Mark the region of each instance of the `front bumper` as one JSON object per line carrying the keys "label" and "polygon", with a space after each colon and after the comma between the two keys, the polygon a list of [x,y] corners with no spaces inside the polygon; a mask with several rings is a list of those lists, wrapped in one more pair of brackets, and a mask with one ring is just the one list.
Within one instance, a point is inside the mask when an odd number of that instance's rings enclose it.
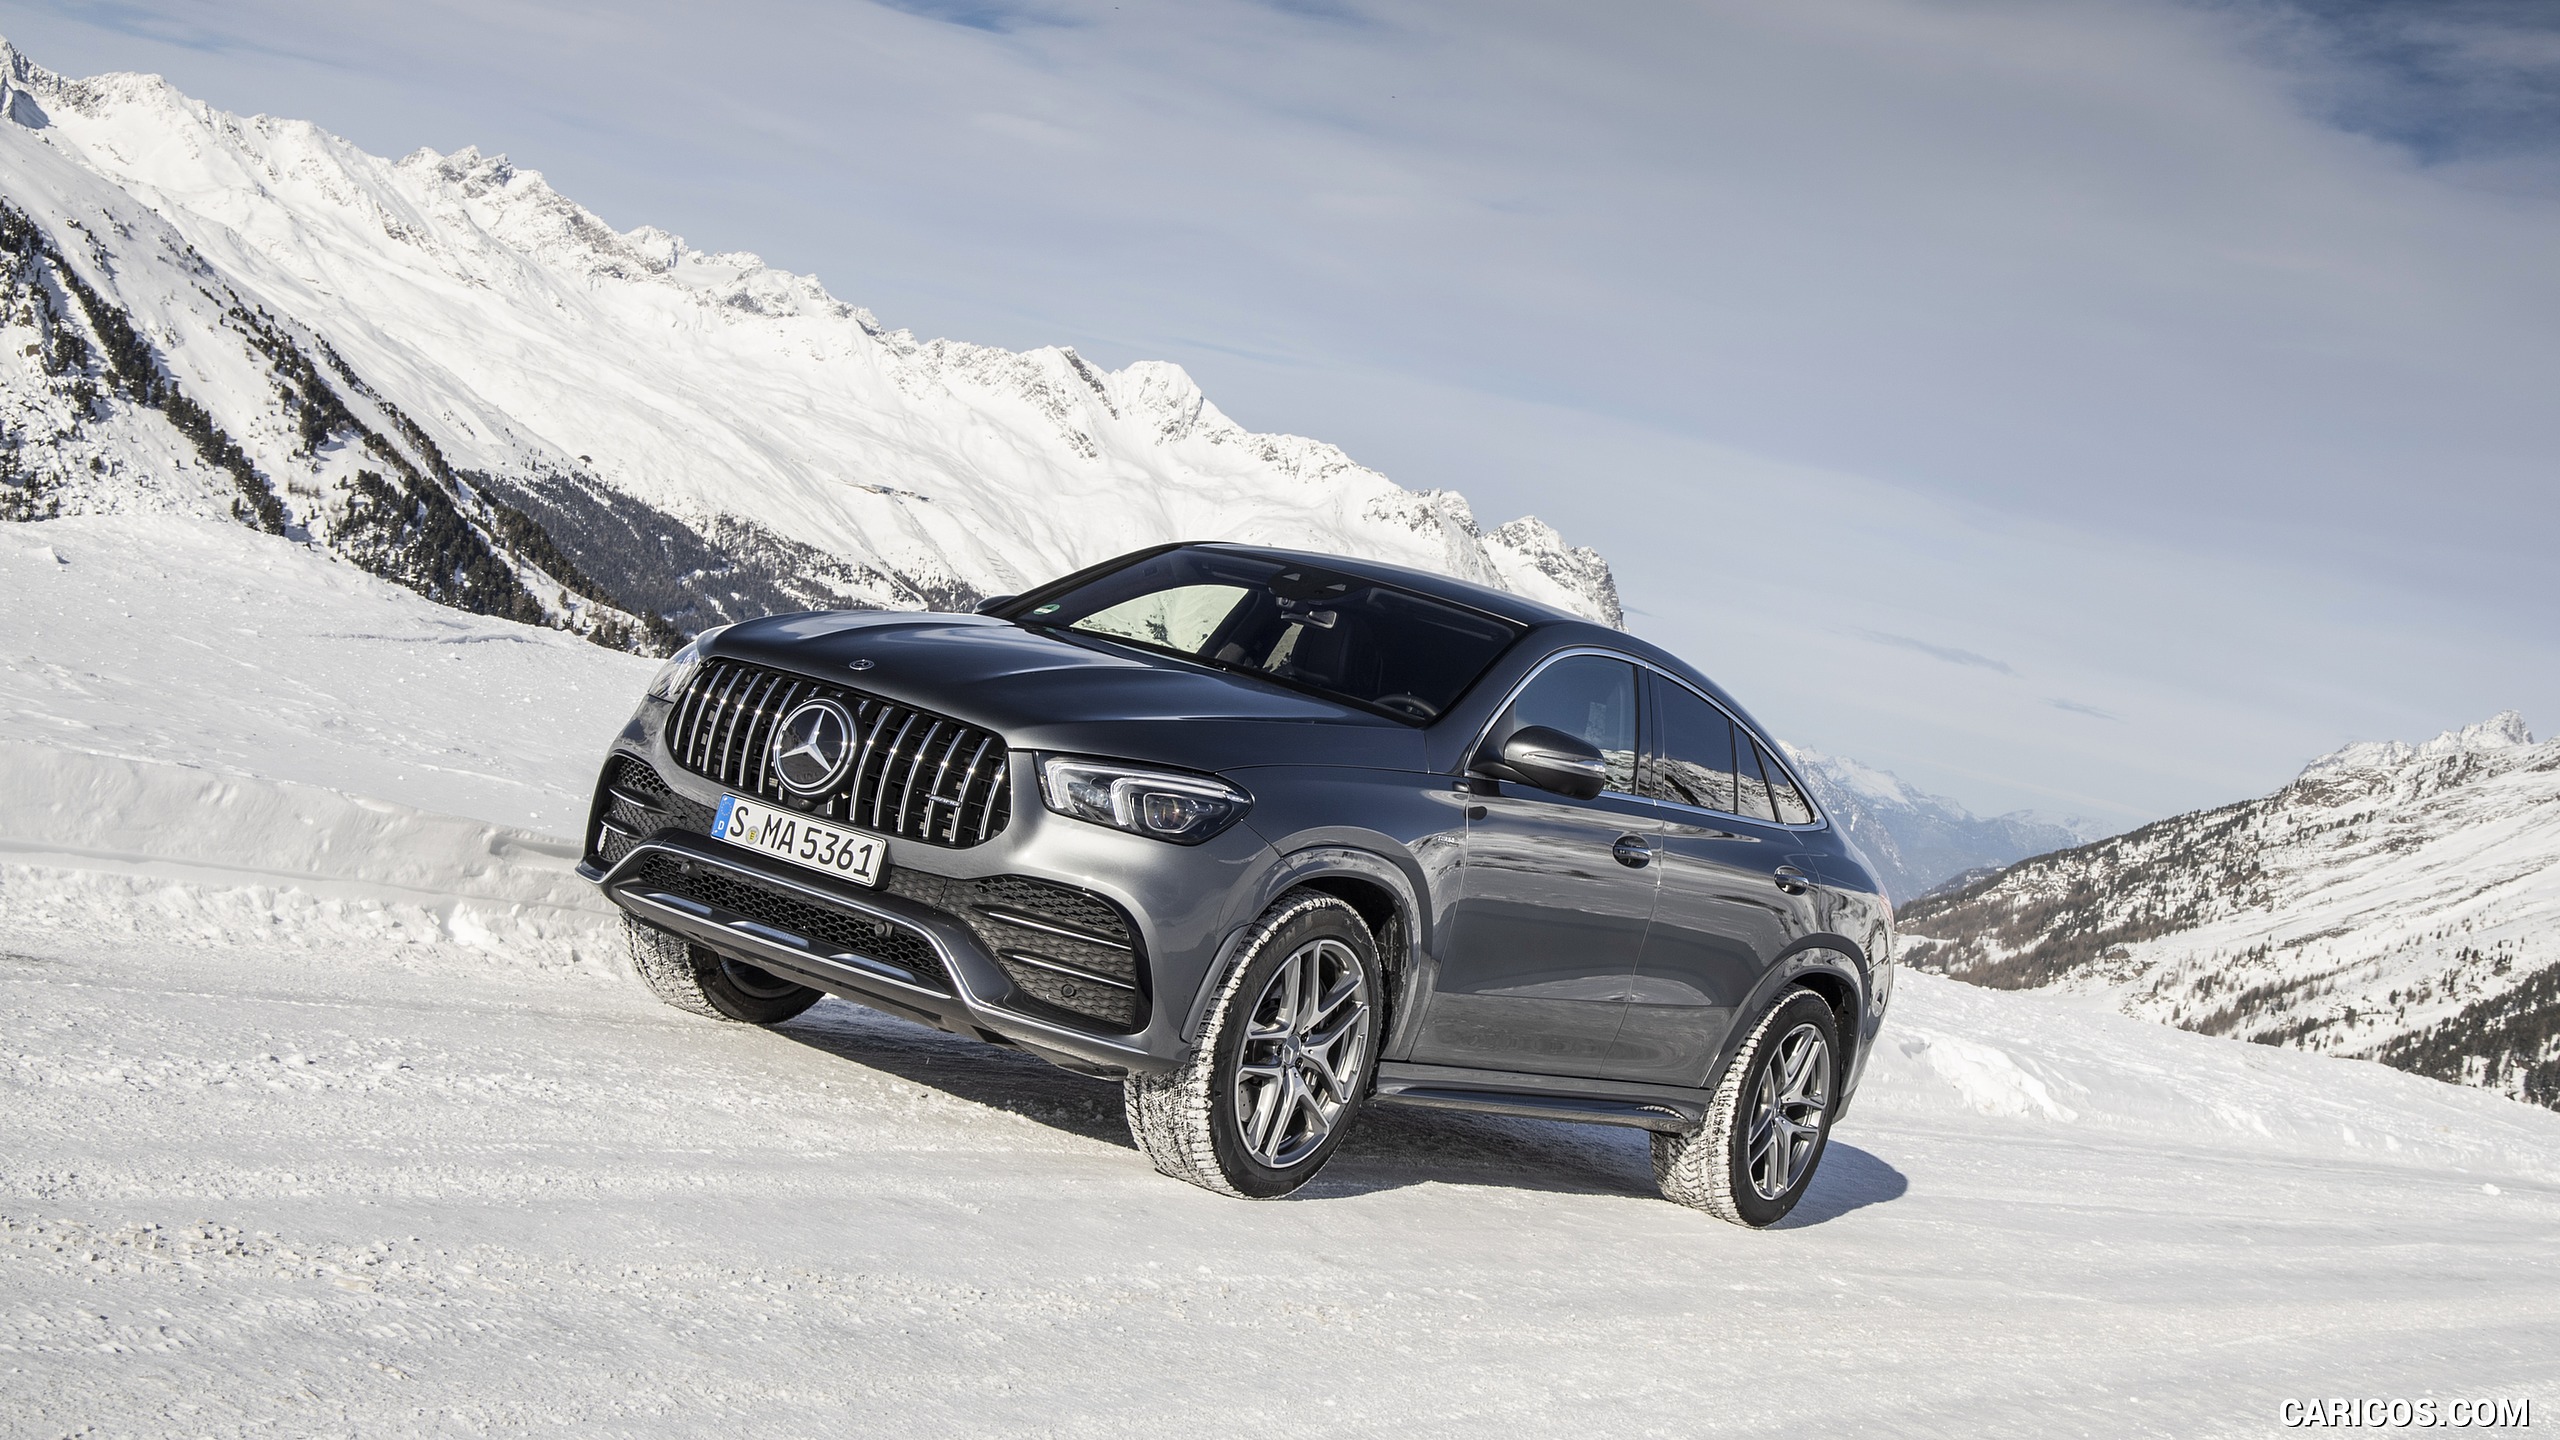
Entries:
{"label": "front bumper", "polygon": [[1218,957],[1257,913],[1277,856],[1248,827],[1238,826],[1201,847],[1182,847],[1051,814],[1039,802],[1029,753],[1012,754],[1013,815],[991,839],[956,847],[892,835],[878,888],[840,881],[711,837],[709,821],[724,788],[676,763],[663,741],[668,705],[645,701],[608,754],[584,840],[582,872],[627,912],[726,956],[948,1031],[1023,1047],[1070,1069],[1103,1074],[1165,1071],[1188,1053],[1187,1024]]}
{"label": "front bumper", "polygon": [[1151,1053],[1140,1034],[1113,1035],[1041,1018],[1034,1011],[1050,1007],[1012,980],[966,924],[948,912],[890,893],[850,896],[841,884],[789,874],[790,869],[711,838],[668,828],[645,838],[608,869],[581,866],[626,913],[724,955],[833,994],[958,1034],[1022,1047],[1075,1071],[1112,1075],[1168,1069],[1173,1060]]}

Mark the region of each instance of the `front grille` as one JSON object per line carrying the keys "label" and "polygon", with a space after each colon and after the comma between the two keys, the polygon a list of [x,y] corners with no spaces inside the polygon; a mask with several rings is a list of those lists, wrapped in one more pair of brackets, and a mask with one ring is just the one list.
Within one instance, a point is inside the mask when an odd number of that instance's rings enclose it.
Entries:
{"label": "front grille", "polygon": [[639,842],[659,830],[673,826],[703,835],[710,829],[711,809],[672,791],[652,767],[628,755],[616,754],[609,760],[599,780],[589,831],[588,860],[608,869],[627,855]]}
{"label": "front grille", "polygon": [[[736,661],[716,660],[706,663],[677,704],[667,730],[668,749],[684,767],[735,791],[772,800],[879,833],[950,847],[974,846],[1003,831],[1010,815],[1009,752],[1000,736],[959,721],[815,679]],[[816,798],[791,795],[773,773],[768,752],[776,724],[803,701],[824,698],[839,702],[855,719],[856,763],[835,790]]]}
{"label": "front grille", "polygon": [[1148,1010],[1139,940],[1125,915],[1109,900],[1078,888],[1025,876],[1002,875],[978,879],[951,878],[900,867],[884,877],[883,889],[954,916],[967,925],[1031,1004],[1025,1008],[1055,1010],[1061,1018],[1121,1031],[1136,1030]]}
{"label": "front grille", "polygon": [[847,953],[881,963],[905,973],[918,986],[948,994],[952,987],[939,955],[922,933],[902,924],[838,910],[814,902],[784,888],[717,867],[686,861],[662,850],[645,855],[616,887],[654,891],[705,905],[815,942],[821,954]]}

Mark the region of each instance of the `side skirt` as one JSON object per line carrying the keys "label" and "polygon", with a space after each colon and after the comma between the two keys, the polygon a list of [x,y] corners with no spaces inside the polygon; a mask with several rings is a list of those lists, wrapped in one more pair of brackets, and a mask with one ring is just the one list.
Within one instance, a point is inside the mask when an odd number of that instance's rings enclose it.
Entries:
{"label": "side skirt", "polygon": [[1683,1088],[1490,1071],[1399,1062],[1381,1062],[1372,1098],[1379,1103],[1638,1128],[1669,1133],[1692,1131],[1704,1123],[1709,1098],[1706,1092]]}

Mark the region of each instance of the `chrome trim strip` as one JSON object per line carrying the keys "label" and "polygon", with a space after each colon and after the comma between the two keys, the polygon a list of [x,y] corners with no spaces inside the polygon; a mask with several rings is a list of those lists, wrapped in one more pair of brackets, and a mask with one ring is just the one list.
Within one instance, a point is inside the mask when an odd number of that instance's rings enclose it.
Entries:
{"label": "chrome trim strip", "polygon": [[742,750],[732,759],[732,750],[744,740],[739,723],[744,720],[750,733],[763,700],[785,677],[775,672],[758,685],[751,680],[745,693],[724,718],[716,745],[716,774],[723,784],[742,785],[746,757]]}
{"label": "chrome trim strip", "polygon": [[875,791],[870,828],[882,831],[881,815],[890,778],[890,771],[896,760],[897,755],[920,712],[909,710],[905,721],[883,757],[879,785]]}
{"label": "chrome trim strip", "polygon": [[904,770],[900,801],[894,816],[895,833],[903,835],[913,833],[907,816],[914,800],[914,783],[924,766],[924,758],[937,736],[942,732],[945,722],[935,718],[908,758]]}
{"label": "chrome trim strip", "polygon": [[1000,907],[979,905],[972,907],[980,914],[1013,926],[1135,955],[1134,946],[1128,943],[1112,940],[1054,923],[1047,922]]}
{"label": "chrome trim strip", "polygon": [[941,795],[943,783],[949,772],[950,762],[967,733],[966,727],[955,730],[936,768],[934,777],[929,787],[922,817],[922,833],[929,837],[933,829],[933,809],[936,804],[957,804]]}
{"label": "chrome trim strip", "polygon": [[699,723],[696,741],[700,754],[689,767],[718,779],[716,772],[705,768],[714,765],[718,746],[716,738],[723,720],[732,713],[730,703],[735,691],[753,672],[742,666],[733,666],[729,681],[714,704],[717,714]]}
{"label": "chrome trim strip", "polygon": [[[756,777],[753,788],[761,793],[770,788],[772,740],[770,730],[761,746],[757,741],[757,729],[763,728],[761,716],[757,727],[751,727],[748,739],[750,757],[756,765]],[[773,710],[774,725],[778,727],[783,717],[788,715],[796,697],[807,682],[795,678]]]}
{"label": "chrome trim strip", "polygon": [[1031,953],[1011,950],[1002,950],[997,953],[1002,958],[1026,964],[1081,980],[1104,985],[1135,994],[1138,989],[1134,984],[1086,970]]}
{"label": "chrome trim strip", "polygon": [[669,752],[681,763],[683,756],[690,751],[695,716],[705,701],[715,675],[717,662],[708,662],[698,671],[678,705],[673,724],[667,735]]}
{"label": "chrome trim strip", "polygon": [[[990,835],[995,812],[995,801],[1000,790],[1008,786],[1010,782],[1009,770],[1011,753],[1009,749],[998,757],[982,805],[976,843],[984,843]],[[955,817],[955,839],[958,821]]]}
{"label": "chrome trim strip", "polygon": [[854,953],[827,949],[793,933],[743,919],[727,920],[720,917],[729,913],[680,896],[653,890],[621,889],[615,892],[618,899],[646,908],[692,918],[698,924],[715,927],[757,949],[783,952],[776,958],[800,965],[829,967],[848,972],[866,983],[890,985],[938,1000],[952,1000],[953,994],[914,983],[912,971]]}
{"label": "chrome trim strip", "polygon": [[976,783],[978,772],[989,748],[997,740],[993,732],[987,732],[964,770],[953,806],[947,838],[956,844],[969,793]]}

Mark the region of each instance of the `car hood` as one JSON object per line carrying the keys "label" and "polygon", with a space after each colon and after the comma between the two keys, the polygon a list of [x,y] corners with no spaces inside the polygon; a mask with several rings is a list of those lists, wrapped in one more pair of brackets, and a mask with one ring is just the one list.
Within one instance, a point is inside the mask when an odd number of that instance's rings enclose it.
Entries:
{"label": "car hood", "polygon": [[1102,642],[1063,638],[990,617],[896,612],[826,612],[741,623],[715,638],[710,654],[789,669],[993,729],[1016,748],[1075,752],[1217,771],[1272,764],[1327,764],[1409,770],[1423,769],[1422,731],[1349,705]]}

